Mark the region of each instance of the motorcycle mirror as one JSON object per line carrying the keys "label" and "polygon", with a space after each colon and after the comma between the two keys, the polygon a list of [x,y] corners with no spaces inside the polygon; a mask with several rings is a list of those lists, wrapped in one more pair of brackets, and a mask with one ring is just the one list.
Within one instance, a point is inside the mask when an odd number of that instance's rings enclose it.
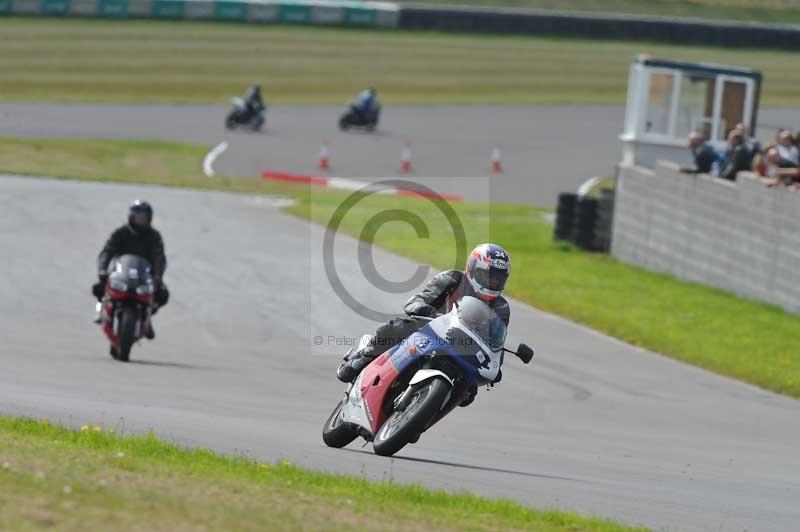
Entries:
{"label": "motorcycle mirror", "polygon": [[519,359],[526,364],[530,363],[533,358],[534,352],[532,348],[523,343],[521,343],[518,348],[516,354]]}

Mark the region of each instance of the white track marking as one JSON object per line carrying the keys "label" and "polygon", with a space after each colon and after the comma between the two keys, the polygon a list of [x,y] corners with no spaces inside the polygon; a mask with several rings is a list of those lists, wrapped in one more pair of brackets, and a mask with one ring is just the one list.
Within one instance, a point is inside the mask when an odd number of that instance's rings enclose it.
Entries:
{"label": "white track marking", "polygon": [[345,190],[361,190],[364,192],[369,192],[376,191],[381,194],[392,194],[397,193],[395,189],[382,186],[378,184],[362,181],[336,177],[330,177],[327,182],[327,187]]}
{"label": "white track marking", "polygon": [[579,188],[577,192],[578,196],[584,196],[589,193],[594,186],[601,181],[601,177],[594,176],[589,179],[582,184]]}
{"label": "white track marking", "polygon": [[213,164],[217,157],[223,153],[228,147],[228,143],[225,141],[223,141],[207,153],[204,159],[203,164],[203,170],[207,177],[212,177],[216,174],[213,169]]}

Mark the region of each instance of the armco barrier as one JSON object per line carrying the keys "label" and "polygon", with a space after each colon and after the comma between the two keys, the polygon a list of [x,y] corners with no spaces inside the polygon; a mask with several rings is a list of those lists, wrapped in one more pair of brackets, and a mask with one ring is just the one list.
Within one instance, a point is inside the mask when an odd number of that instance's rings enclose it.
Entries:
{"label": "armco barrier", "polygon": [[265,23],[304,24],[373,27],[396,27],[398,19],[398,8],[396,4],[385,2],[365,2],[341,0],[133,0],[0,0],[0,15],[26,15],[113,18],[145,18],[179,20],[208,20]]}
{"label": "armco barrier", "polygon": [[398,26],[403,29],[418,30],[523,34],[654,41],[677,43],[743,47],[800,48],[800,26],[786,26],[680,18],[650,17],[602,13],[596,14],[563,12],[544,10],[506,9],[471,7],[442,7],[414,4],[401,7]]}

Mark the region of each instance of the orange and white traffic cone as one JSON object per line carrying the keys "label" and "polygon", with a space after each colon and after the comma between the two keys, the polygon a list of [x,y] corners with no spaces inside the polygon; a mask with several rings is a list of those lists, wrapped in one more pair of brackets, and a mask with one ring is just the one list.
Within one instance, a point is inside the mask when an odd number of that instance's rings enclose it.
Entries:
{"label": "orange and white traffic cone", "polygon": [[491,157],[491,169],[492,173],[502,173],[503,171],[501,160],[501,152],[499,147],[495,147],[492,152]]}
{"label": "orange and white traffic cone", "polygon": [[320,150],[318,163],[318,167],[323,170],[327,170],[330,168],[329,153],[327,143],[323,143]]}
{"label": "orange and white traffic cone", "polygon": [[411,153],[410,144],[406,143],[402,151],[401,158],[401,171],[404,173],[409,173],[411,170]]}

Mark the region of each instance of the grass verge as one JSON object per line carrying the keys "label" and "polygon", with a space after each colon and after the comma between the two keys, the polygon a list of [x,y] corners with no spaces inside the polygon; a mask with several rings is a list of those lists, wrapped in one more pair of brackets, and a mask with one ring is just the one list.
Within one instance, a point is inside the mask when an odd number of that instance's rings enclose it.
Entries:
{"label": "grass verge", "polygon": [[642,52],[677,60],[714,62],[761,69],[766,74],[762,104],[774,106],[800,105],[800,71],[794,51],[756,50],[557,38],[511,37],[271,26],[191,22],[0,18],[0,100],[68,102],[180,103],[225,103],[254,82],[262,82],[267,103],[345,103],[366,86],[375,85],[386,104],[516,103],[621,104],[625,101],[628,67],[633,55]]}
{"label": "grass verge", "polygon": [[188,450],[152,436],[120,436],[98,426],[86,426],[74,431],[41,421],[0,417],[0,530],[139,530],[160,531],[193,530],[387,530],[537,530],[551,532],[601,531],[606,532],[641,530],[608,521],[583,517],[567,512],[533,510],[512,502],[401,485],[307,471],[284,461],[264,465],[245,458],[221,456],[207,450]]}
{"label": "grass verge", "polygon": [[[722,291],[681,281],[621,263],[608,255],[583,253],[569,245],[552,243],[552,226],[542,219],[543,208],[463,203],[453,205],[472,243],[491,238],[507,247],[515,262],[508,293],[541,309],[570,318],[628,342],[784,394],[800,398],[800,317],[770,305],[744,299]],[[254,193],[280,193],[293,195],[299,202],[288,210],[294,214],[326,225],[347,194],[300,186],[276,185],[249,179],[207,179],[199,169],[200,160],[207,148],[183,144],[154,142],[63,140],[17,140],[0,138],[0,171],[106,181],[150,183]],[[398,222],[385,225],[376,234],[375,243],[394,252],[440,268],[453,267],[453,233],[435,204],[410,198],[370,196],[357,204],[342,221],[341,229],[358,237],[365,225],[376,213],[399,208],[417,213],[431,229],[430,239],[419,239],[410,226]],[[535,331],[529,331],[531,341],[535,344]]]}

